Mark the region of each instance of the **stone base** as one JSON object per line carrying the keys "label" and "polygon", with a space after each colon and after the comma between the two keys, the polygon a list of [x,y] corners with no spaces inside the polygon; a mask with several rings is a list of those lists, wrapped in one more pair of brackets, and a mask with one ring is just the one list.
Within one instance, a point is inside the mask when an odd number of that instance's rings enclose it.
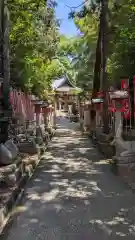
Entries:
{"label": "stone base", "polygon": [[31,155],[36,154],[38,153],[38,149],[36,143],[33,141],[30,142],[26,141],[22,143],[20,143],[18,144],[18,148],[20,153],[24,153],[29,154]]}
{"label": "stone base", "polygon": [[[38,155],[35,155],[31,157],[25,155],[21,162],[21,167],[23,164],[23,169],[18,169],[20,170],[20,174],[18,176],[18,181],[14,182],[14,185],[8,184],[10,183],[6,181],[7,185],[3,186],[3,189],[1,186],[0,195],[0,234],[1,234],[11,214],[12,207],[16,204],[17,204],[18,196],[20,199],[23,193],[23,190],[26,183],[27,179],[31,177],[34,171],[34,170],[39,162],[40,159],[39,159]],[[5,169],[0,168],[1,172],[3,172],[6,177],[8,172],[8,175],[13,167],[14,168],[13,166],[9,166],[7,170],[7,168]],[[14,174],[15,176],[15,171]]]}
{"label": "stone base", "polygon": [[30,151],[30,154],[23,154],[21,153],[14,162],[14,163],[7,166],[1,166],[0,169],[0,188],[4,188],[11,187],[15,186],[19,181],[22,176],[28,172],[28,173],[33,171],[33,170],[36,166],[38,160],[41,155],[43,155],[46,149],[46,146],[41,146],[43,147],[37,148],[37,152],[35,154],[31,154],[34,152],[32,151]]}
{"label": "stone base", "polygon": [[117,164],[118,170],[118,174],[121,176],[123,180],[127,182],[129,175],[129,165],[127,164]]}
{"label": "stone base", "polygon": [[96,129],[95,131],[95,135],[97,142],[97,146],[98,144],[99,149],[104,156],[108,158],[112,158],[113,155],[114,157],[115,151],[115,147],[110,144],[111,143],[113,139],[113,135],[111,134],[106,134],[102,132],[101,133],[101,129]]}
{"label": "stone base", "polygon": [[117,165],[118,169],[118,173],[119,175],[125,183],[126,183],[133,189],[135,189],[135,163],[133,164],[119,164]]}
{"label": "stone base", "polygon": [[75,122],[79,122],[79,116],[77,115],[72,115],[70,119],[70,121]]}
{"label": "stone base", "polygon": [[103,142],[111,143],[110,142],[112,141],[114,137],[112,133],[108,134],[106,134],[102,132],[97,132],[96,130],[96,136],[98,141]]}
{"label": "stone base", "polygon": [[135,152],[134,152],[131,150],[126,150],[120,153],[121,158],[122,157],[135,157]]}
{"label": "stone base", "polygon": [[98,142],[99,150],[106,156],[104,157],[111,158],[114,156],[115,152],[115,148],[108,143],[106,142],[99,142],[101,141]]}
{"label": "stone base", "polygon": [[44,137],[44,141],[47,145],[48,143],[49,142],[51,138],[51,134],[46,131],[45,132]]}
{"label": "stone base", "polygon": [[125,156],[127,155],[122,156],[118,155],[120,156],[116,155],[112,157],[112,160],[118,164],[130,164],[134,162],[135,160],[135,155],[129,155]]}
{"label": "stone base", "polygon": [[26,155],[24,155],[22,159],[22,157],[18,157],[14,164],[13,164],[6,166],[0,167],[0,188],[6,188],[15,186],[20,180],[23,175],[27,173],[27,166],[32,165],[33,168],[35,168],[35,166],[38,160],[38,154],[32,156]]}
{"label": "stone base", "polygon": [[50,137],[51,136],[52,136],[54,132],[54,129],[50,126],[49,125],[46,129],[46,130]]}
{"label": "stone base", "polygon": [[38,136],[35,138],[35,140],[36,144],[41,146],[42,145],[44,141],[42,137]]}

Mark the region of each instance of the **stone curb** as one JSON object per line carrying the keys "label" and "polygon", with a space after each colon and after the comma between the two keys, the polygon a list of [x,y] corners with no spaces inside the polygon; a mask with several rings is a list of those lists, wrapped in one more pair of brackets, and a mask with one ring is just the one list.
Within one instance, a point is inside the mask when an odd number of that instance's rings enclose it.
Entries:
{"label": "stone curb", "polygon": [[39,163],[40,161],[40,157],[37,156],[37,159],[35,160],[35,164],[33,164],[33,167],[30,167],[28,172],[28,170],[25,171],[25,172],[21,177],[19,182],[17,184],[13,189],[10,196],[9,196],[4,205],[0,209],[0,235],[3,232],[4,228],[6,225],[8,221],[12,214],[12,210],[15,205],[16,205],[16,201],[18,200],[18,197],[21,198],[22,193],[26,184],[27,180],[30,179],[34,172],[34,171]]}
{"label": "stone curb", "polygon": [[[105,157],[107,162],[109,157],[109,162],[111,166],[111,171],[114,175],[119,177],[120,181],[121,181],[127,185],[132,191],[135,191],[135,164],[134,167],[133,164],[135,163],[132,163],[114,164],[113,156],[114,156],[113,152],[113,148],[112,150],[110,145],[108,151],[106,151],[108,143],[102,142],[97,141],[96,144],[96,148],[99,152],[100,153]],[[91,139],[90,137],[91,141],[93,141],[92,137]],[[133,167],[133,169],[132,170],[132,165]]]}
{"label": "stone curb", "polygon": [[[36,157],[38,158],[34,160],[36,161],[31,161],[31,162],[25,169],[25,171],[20,178],[19,182],[17,184],[12,190],[10,195],[2,206],[0,206],[0,237],[2,233],[3,233],[4,229],[8,223],[9,220],[12,216],[12,211],[13,209],[17,204],[21,198],[22,198],[27,181],[31,178],[35,171],[41,159],[41,156],[43,155],[37,154]],[[48,147],[49,142],[45,147],[45,150],[43,151],[46,151]],[[53,131],[51,138],[55,135],[55,131]]]}
{"label": "stone curb", "polygon": [[108,143],[110,142],[105,142],[104,140],[104,142],[97,139],[95,141],[92,136],[91,137],[89,133],[86,133],[86,134],[91,141],[93,145],[94,144],[96,148],[104,157],[108,159],[112,159],[112,158],[114,155],[115,151],[113,147]]}
{"label": "stone curb", "polygon": [[135,164],[133,163],[124,163],[126,164],[122,163],[124,164],[119,164],[117,165],[118,171],[118,173],[124,183],[128,185],[132,190],[133,191],[135,191]]}
{"label": "stone curb", "polygon": [[135,165],[134,161],[133,163],[129,162],[131,163],[115,164],[114,163],[113,156],[114,156],[113,152],[113,148],[112,150],[110,145],[109,148],[111,148],[107,151],[105,151],[108,145],[108,143],[104,142],[96,141],[91,137],[89,133],[85,133],[85,134],[95,146],[95,147],[100,154],[104,157],[105,157],[107,162],[109,162],[111,167],[111,171],[115,176],[119,177],[119,180],[123,182],[125,184],[134,192],[135,192]]}

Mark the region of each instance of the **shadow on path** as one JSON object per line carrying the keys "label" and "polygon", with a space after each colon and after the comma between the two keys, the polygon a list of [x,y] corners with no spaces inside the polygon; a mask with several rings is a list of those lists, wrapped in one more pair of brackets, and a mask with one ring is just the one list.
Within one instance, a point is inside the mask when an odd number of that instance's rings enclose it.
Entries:
{"label": "shadow on path", "polygon": [[125,185],[120,182],[119,178],[114,176],[110,171],[110,167],[92,146],[90,142],[87,138],[82,136],[71,128],[65,136],[59,129],[55,138],[54,138],[48,151],[42,159],[36,172],[28,184],[22,203],[14,211],[14,217],[11,226],[1,240],[12,240],[16,239],[23,240],[81,240],[98,240],[115,239],[115,240],[123,238],[129,240],[135,238],[135,198],[133,193]]}

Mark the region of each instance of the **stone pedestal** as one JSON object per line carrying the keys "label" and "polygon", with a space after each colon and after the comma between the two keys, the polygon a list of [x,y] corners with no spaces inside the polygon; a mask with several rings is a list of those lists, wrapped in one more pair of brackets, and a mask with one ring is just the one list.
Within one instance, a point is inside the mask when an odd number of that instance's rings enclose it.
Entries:
{"label": "stone pedestal", "polygon": [[7,166],[0,167],[0,185],[1,189],[2,187],[15,186],[15,185],[18,181],[20,177],[24,172],[24,165],[22,164],[21,157],[19,157],[14,161],[15,162]]}
{"label": "stone pedestal", "polygon": [[101,119],[100,112],[98,111],[96,111],[96,126],[99,126],[101,121]]}
{"label": "stone pedestal", "polygon": [[121,164],[122,163],[126,163],[133,162],[134,160],[135,154],[135,150],[134,145],[135,147],[135,142],[128,141],[124,141],[122,138],[122,119],[121,114],[120,112],[116,112],[115,115],[115,137],[112,144],[114,144],[116,148],[116,154],[113,158],[114,160],[118,160],[116,161]]}
{"label": "stone pedestal", "polygon": [[110,144],[113,138],[113,134],[107,134],[103,133],[101,128],[96,128],[96,132],[95,133],[98,145],[101,152],[108,158],[112,158],[113,155],[114,157],[115,151],[114,145],[113,147],[111,144]]}
{"label": "stone pedestal", "polygon": [[25,153],[30,155],[37,154],[38,153],[38,149],[36,144],[34,140],[30,142],[26,141],[23,142],[18,144],[18,148],[20,153]]}
{"label": "stone pedestal", "polygon": [[0,164],[3,165],[7,165],[12,164],[15,160],[18,154],[18,149],[16,145],[11,141],[13,140],[9,140],[4,143],[6,144],[0,144]]}
{"label": "stone pedestal", "polygon": [[85,109],[84,110],[84,127],[86,130],[90,129],[91,122],[90,121],[90,112],[89,108]]}

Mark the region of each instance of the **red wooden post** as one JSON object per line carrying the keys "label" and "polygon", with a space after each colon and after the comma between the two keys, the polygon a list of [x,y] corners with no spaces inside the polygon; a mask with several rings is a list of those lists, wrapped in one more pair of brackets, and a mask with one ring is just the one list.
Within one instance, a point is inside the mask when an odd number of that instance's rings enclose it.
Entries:
{"label": "red wooden post", "polygon": [[39,125],[40,123],[40,117],[41,109],[40,105],[35,103],[34,105],[35,105],[36,121],[36,125]]}
{"label": "red wooden post", "polygon": [[43,107],[42,108],[43,115],[44,119],[44,123],[46,127],[48,124],[48,120],[47,122],[48,118],[47,120],[48,115],[48,111],[49,111],[47,106]]}

